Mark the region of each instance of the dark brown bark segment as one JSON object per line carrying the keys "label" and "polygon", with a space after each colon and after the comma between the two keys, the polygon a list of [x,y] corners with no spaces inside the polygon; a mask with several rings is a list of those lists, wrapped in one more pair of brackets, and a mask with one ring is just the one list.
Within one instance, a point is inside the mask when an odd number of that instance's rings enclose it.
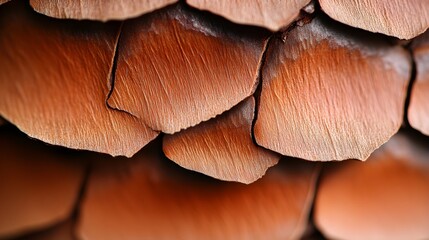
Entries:
{"label": "dark brown bark segment", "polygon": [[286,159],[268,170],[263,178],[249,185],[219,181],[181,168],[162,156],[160,146],[151,143],[131,159],[101,159],[90,177],[88,191],[83,202],[78,232],[81,239],[118,239],[126,235],[128,239],[247,239],[299,239],[305,228],[315,188],[315,182],[318,175],[318,165],[293,159]]}
{"label": "dark brown bark segment", "polygon": [[74,225],[75,227],[73,220],[70,219],[50,227],[46,229],[40,230],[36,232],[30,233],[20,237],[12,239],[10,240],[79,240],[74,237]]}
{"label": "dark brown bark segment", "polygon": [[0,237],[9,237],[27,232],[33,230],[38,230],[55,224],[66,219],[71,216],[83,180],[86,167],[85,162],[76,155],[71,154],[63,149],[59,149],[30,139],[22,133],[11,127],[1,127],[0,133]]}

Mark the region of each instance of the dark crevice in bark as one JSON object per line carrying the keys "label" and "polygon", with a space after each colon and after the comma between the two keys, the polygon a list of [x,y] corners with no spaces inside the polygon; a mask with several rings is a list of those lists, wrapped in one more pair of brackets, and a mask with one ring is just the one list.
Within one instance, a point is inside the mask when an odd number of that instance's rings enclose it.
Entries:
{"label": "dark crevice in bark", "polygon": [[111,71],[110,74],[109,84],[110,86],[109,91],[105,100],[105,103],[108,109],[122,112],[127,114],[134,118],[138,117],[129,112],[118,108],[112,107],[108,102],[114,90],[117,66],[118,59],[119,53],[120,39],[121,39],[124,22],[121,22],[121,24],[119,28],[116,41],[114,50],[114,54]]}
{"label": "dark crevice in bark", "polygon": [[314,219],[314,213],[315,203],[317,196],[318,191],[320,184],[321,179],[325,168],[330,165],[335,164],[334,162],[331,162],[327,163],[317,163],[319,168],[319,172],[317,177],[315,181],[314,193],[314,197],[312,200],[311,208],[308,220],[308,227],[305,232],[301,240],[323,240],[325,239],[321,232],[318,230],[315,224]]}
{"label": "dark crevice in bark", "polygon": [[404,106],[404,112],[403,127],[410,127],[410,126],[408,119],[408,111],[410,103],[411,93],[412,95],[412,89],[415,82],[417,73],[416,64],[414,57],[414,53],[412,48],[409,43],[405,48],[409,52],[411,59],[411,74],[410,79],[408,85],[406,98]]}
{"label": "dark crevice in bark", "polygon": [[74,239],[78,240],[79,238],[77,234],[77,228],[78,222],[80,215],[80,211],[82,203],[86,193],[89,182],[90,177],[92,170],[93,167],[91,162],[88,162],[87,165],[78,195],[76,199],[71,218],[72,220],[72,231],[73,239]]}
{"label": "dark crevice in bark", "polygon": [[[106,105],[108,109],[121,112],[126,114],[131,117],[135,119],[139,118],[135,115],[125,110],[121,109],[111,106],[108,102],[114,90],[116,78],[116,73],[117,67],[118,57],[120,53],[119,50],[120,46],[123,27],[124,23],[126,22],[121,22],[118,32],[114,50],[114,55],[110,74],[109,83],[109,91],[105,100],[105,105]],[[158,130],[152,129],[151,127],[146,124],[144,126],[155,132],[161,132]]]}
{"label": "dark crevice in bark", "polygon": [[[309,164],[314,164],[314,179],[315,177],[313,184],[314,184],[314,188],[309,190],[312,191],[312,194],[308,193],[307,200],[305,201],[309,205],[309,211],[305,213],[307,214],[303,215],[301,219],[302,221],[304,217],[305,218],[307,225],[301,235],[301,240],[310,240],[323,239],[325,238],[320,238],[317,236],[322,236],[318,230],[316,228],[313,223],[313,219],[314,203],[317,195],[317,191],[322,171],[323,164],[319,162],[312,162]],[[304,161],[306,160],[299,159],[299,161]],[[291,235],[296,237],[296,234]]]}
{"label": "dark crevice in bark", "polygon": [[256,139],[254,135],[254,128],[259,112],[260,99],[262,90],[262,86],[263,76],[262,76],[264,65],[265,67],[266,57],[267,51],[270,46],[271,41],[279,34],[273,34],[268,38],[260,61],[260,65],[258,67],[258,72],[257,76],[256,87],[253,94],[255,101],[254,117],[252,122],[251,133],[254,144],[258,145],[256,141]]}
{"label": "dark crevice in bark", "polygon": [[[41,226],[37,226],[36,228],[30,228],[24,229],[20,232],[11,236],[4,238],[0,238],[0,239],[5,240],[13,240],[38,239],[43,239],[47,236],[51,236],[53,234],[52,232],[58,231],[59,228],[67,228],[67,236],[71,236],[75,240],[81,239],[77,237],[76,230],[81,205],[84,198],[89,180],[90,175],[92,171],[91,161],[83,160],[84,167],[84,171],[80,185],[77,191],[76,197],[68,215],[63,219],[62,218]],[[85,153],[83,156],[80,151],[63,147],[53,146],[51,147],[64,154],[70,156],[79,156],[85,159]],[[15,126],[10,125],[9,127],[15,128]]]}
{"label": "dark crevice in bark", "polygon": [[[126,22],[121,22],[121,24],[119,28],[115,45],[114,55],[109,80],[109,91],[105,100],[105,105],[106,105],[108,109],[121,112],[126,114],[131,117],[135,119],[139,118],[135,115],[125,110],[114,107],[110,105],[108,101],[113,93],[115,87],[116,75],[117,65],[118,61],[118,57],[120,53],[121,35],[122,37],[123,26]],[[158,133],[162,131],[154,129],[153,128],[146,124],[144,124],[145,126],[146,127],[153,131]]]}
{"label": "dark crevice in bark", "polygon": [[254,135],[254,127],[258,117],[260,104],[260,99],[262,91],[262,87],[264,79],[263,78],[263,70],[266,64],[267,58],[267,53],[271,45],[272,41],[275,41],[276,39],[280,39],[285,42],[290,31],[297,27],[302,26],[310,22],[319,11],[319,7],[315,1],[309,3],[313,4],[314,10],[313,12],[309,13],[303,10],[301,10],[300,16],[297,17],[296,20],[289,25],[283,28],[279,31],[273,34],[269,37],[265,46],[258,70],[257,81],[253,96],[254,96],[255,100],[254,118],[252,122],[252,129],[251,133],[252,137],[254,143],[259,146]]}
{"label": "dark crevice in bark", "polygon": [[[0,239],[3,240],[18,240],[39,239],[43,239],[47,238],[44,236],[48,235],[49,236],[51,232],[57,230],[57,228],[59,228],[64,227],[62,226],[72,220],[69,217],[68,219],[57,222],[55,224],[40,228],[28,230],[15,236],[3,238]],[[73,240],[79,240],[77,239],[73,237]]]}

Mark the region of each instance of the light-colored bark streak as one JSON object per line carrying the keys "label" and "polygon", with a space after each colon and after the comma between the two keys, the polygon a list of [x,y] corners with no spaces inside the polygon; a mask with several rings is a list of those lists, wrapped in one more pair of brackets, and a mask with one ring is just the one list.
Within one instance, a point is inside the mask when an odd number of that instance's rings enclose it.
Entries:
{"label": "light-colored bark streak", "polygon": [[412,0],[406,1],[396,0],[388,1],[366,0],[320,0],[321,8],[331,17],[336,20],[351,26],[374,32],[381,33],[403,39],[411,39],[424,32],[429,26],[429,1],[425,0]]}
{"label": "light-colored bark streak", "polygon": [[30,0],[30,3],[34,10],[45,15],[56,18],[75,19],[83,20],[84,19],[105,21],[114,20],[122,20],[136,17],[163,7],[178,1],[176,0],[53,0],[49,1],[39,0]]}
{"label": "light-colored bark streak", "polygon": [[242,24],[261,26],[269,29],[272,31],[277,31],[281,28],[288,26],[291,23],[298,17],[300,10],[310,2],[310,0],[289,0],[285,1],[279,0],[250,0],[246,1],[230,0],[220,0],[216,1],[204,0],[187,0],[187,3],[194,7],[204,10],[207,10],[224,17],[234,22]]}

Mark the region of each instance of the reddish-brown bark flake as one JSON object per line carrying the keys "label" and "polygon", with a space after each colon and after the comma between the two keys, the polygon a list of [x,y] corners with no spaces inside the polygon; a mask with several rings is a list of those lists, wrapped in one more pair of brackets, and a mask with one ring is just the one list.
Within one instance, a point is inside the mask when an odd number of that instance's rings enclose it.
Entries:
{"label": "reddish-brown bark flake", "polygon": [[258,68],[265,44],[265,37],[259,32],[254,31],[248,32],[242,29],[228,30],[231,24],[223,26],[208,16],[193,12],[180,4],[123,24],[123,31],[120,42],[115,86],[108,103],[113,107],[129,112],[153,129],[171,134],[214,117],[229,109],[252,94],[257,80]]}
{"label": "reddish-brown bark flake", "polygon": [[112,110],[107,107],[105,102],[109,89],[110,76],[119,28],[117,24],[110,24],[65,22],[41,16],[30,9],[22,1],[15,1],[0,8],[0,27],[5,34],[0,34],[0,115],[32,137],[37,138],[49,143],[76,149],[84,149],[117,155],[131,156],[158,134],[151,130],[128,114]]}
{"label": "reddish-brown bark flake", "polygon": [[246,183],[251,183],[263,176],[268,168],[278,163],[280,155],[255,145],[252,139],[251,131],[254,114],[255,102],[252,96],[230,110],[215,118],[191,128],[182,131],[173,135],[165,135],[163,143],[163,149],[167,157],[185,168],[191,169],[222,180],[235,181]]}
{"label": "reddish-brown bark flake", "polygon": [[285,40],[274,38],[268,49],[266,62],[262,71],[262,89],[259,112],[255,126],[254,133],[258,144],[282,154],[312,160],[340,160],[354,158],[364,160],[376,149],[390,138],[399,128],[402,122],[407,86],[411,73],[411,61],[408,53],[400,46],[392,46],[381,37],[360,31],[351,32],[350,28],[337,25],[327,18],[316,18],[310,23],[294,29],[285,36]]}

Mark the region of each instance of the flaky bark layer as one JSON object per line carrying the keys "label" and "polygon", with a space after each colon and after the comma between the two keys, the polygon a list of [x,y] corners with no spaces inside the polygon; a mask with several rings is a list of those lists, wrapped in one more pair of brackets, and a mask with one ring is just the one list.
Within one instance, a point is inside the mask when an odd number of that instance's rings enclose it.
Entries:
{"label": "flaky bark layer", "polygon": [[257,26],[265,27],[273,31],[278,31],[279,29],[288,25],[299,15],[301,9],[308,4],[311,0],[289,0],[285,1],[281,0],[272,0],[268,1],[264,0],[249,0],[245,1],[233,0],[219,0],[215,1],[207,0],[187,0],[187,3],[194,7],[204,10],[207,10],[224,17],[234,22],[242,24],[256,25]]}
{"label": "flaky bark layer", "polygon": [[351,26],[374,32],[381,33],[403,39],[411,39],[424,32],[429,26],[429,1],[425,0],[410,0],[406,1],[400,0],[381,1],[375,0],[355,0],[351,1],[345,0],[320,0],[321,8],[331,17],[336,20]]}
{"label": "flaky bark layer", "polygon": [[262,33],[235,28],[231,24],[221,25],[218,18],[214,20],[208,16],[194,12],[181,5],[177,5],[138,19],[125,23],[120,41],[115,87],[108,102],[111,106],[129,112],[153,129],[171,134],[212,118],[229,109],[252,94],[257,80],[259,63],[265,44],[265,37]]}
{"label": "flaky bark layer", "polygon": [[80,20],[85,19],[105,21],[112,20],[119,20],[131,18],[147,13],[177,1],[175,0],[51,0],[47,1],[43,0],[30,0],[31,6],[38,12],[55,18],[78,19]]}
{"label": "flaky bark layer", "polygon": [[185,168],[197,171],[221,180],[234,181],[245,183],[251,183],[263,176],[268,168],[276,164],[281,156],[270,151],[257,146],[253,143],[251,131],[254,114],[255,104],[254,98],[250,97],[230,110],[215,118],[191,128],[182,131],[173,135],[165,135],[163,143],[163,150],[167,157]]}
{"label": "flaky bark layer", "polygon": [[157,134],[128,114],[109,109],[105,103],[109,90],[111,71],[119,28],[117,24],[83,23],[58,21],[41,16],[30,9],[22,1],[16,1],[3,6],[0,10],[0,27],[5,34],[0,34],[0,115],[17,126],[23,131],[32,137],[37,138],[49,143],[76,149],[83,149],[112,154],[131,156],[157,135]]}
{"label": "flaky bark layer", "polygon": [[407,86],[411,73],[411,63],[409,55],[403,48],[391,45],[381,37],[360,31],[351,32],[350,28],[337,25],[329,19],[320,17],[308,24],[294,29],[285,35],[285,39],[274,38],[267,51],[266,61],[262,71],[262,88],[259,112],[255,126],[254,132],[257,143],[282,154],[312,160],[340,160],[354,158],[364,160],[376,149],[390,138],[399,128],[402,122]]}

